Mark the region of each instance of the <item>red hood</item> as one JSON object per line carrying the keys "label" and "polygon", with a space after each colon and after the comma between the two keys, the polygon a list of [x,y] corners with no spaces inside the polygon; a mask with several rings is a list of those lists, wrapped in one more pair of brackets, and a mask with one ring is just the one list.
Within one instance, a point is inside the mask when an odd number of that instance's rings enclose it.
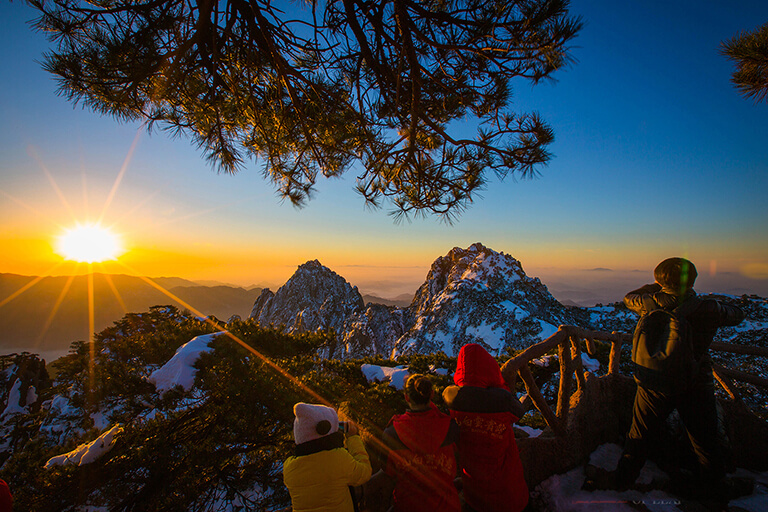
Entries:
{"label": "red hood", "polygon": [[501,371],[497,362],[481,345],[472,343],[463,346],[460,351],[458,358],[456,371],[454,375],[454,382],[459,386],[472,386],[484,388],[490,388],[499,387],[507,389],[506,384],[502,376]]}
{"label": "red hood", "polygon": [[451,420],[450,416],[440,413],[432,403],[430,409],[422,412],[408,412],[393,418],[392,423],[401,442],[412,451],[418,453],[432,453],[438,450],[445,439],[449,429]]}

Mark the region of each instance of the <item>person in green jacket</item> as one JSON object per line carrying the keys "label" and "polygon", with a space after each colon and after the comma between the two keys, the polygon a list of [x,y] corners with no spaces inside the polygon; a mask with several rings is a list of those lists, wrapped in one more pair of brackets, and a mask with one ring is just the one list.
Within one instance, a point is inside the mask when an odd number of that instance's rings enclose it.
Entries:
{"label": "person in green jacket", "polygon": [[337,413],[333,408],[315,404],[297,403],[294,407],[295,419],[294,423],[295,455],[285,461],[283,467],[283,479],[291,497],[293,512],[353,512],[355,508],[351,487],[358,486],[368,481],[371,476],[372,470],[368,455],[364,447],[356,425],[352,422],[343,423],[346,434],[341,431]]}

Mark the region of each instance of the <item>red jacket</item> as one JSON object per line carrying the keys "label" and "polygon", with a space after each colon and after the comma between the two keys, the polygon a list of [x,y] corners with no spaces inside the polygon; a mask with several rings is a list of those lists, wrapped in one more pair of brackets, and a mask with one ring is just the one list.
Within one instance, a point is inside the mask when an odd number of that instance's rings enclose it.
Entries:
{"label": "red jacket", "polygon": [[432,403],[430,408],[424,411],[408,411],[404,414],[394,416],[384,433],[387,442],[392,450],[389,455],[385,472],[398,478],[393,494],[393,506],[395,512],[444,512],[460,512],[460,502],[458,492],[453,482],[457,472],[454,452],[457,430],[450,417],[437,410]]}
{"label": "red jacket", "polygon": [[520,419],[512,413],[511,400],[517,400],[506,387],[499,367],[494,358],[477,343],[463,346],[459,354],[454,381],[459,388],[449,387],[444,394],[452,416],[460,426],[460,437],[458,445],[459,461],[463,485],[464,500],[474,509],[484,512],[519,512],[527,505],[529,496],[512,424]]}
{"label": "red jacket", "polygon": [[0,512],[11,512],[12,508],[12,497],[8,486],[6,482],[0,479]]}

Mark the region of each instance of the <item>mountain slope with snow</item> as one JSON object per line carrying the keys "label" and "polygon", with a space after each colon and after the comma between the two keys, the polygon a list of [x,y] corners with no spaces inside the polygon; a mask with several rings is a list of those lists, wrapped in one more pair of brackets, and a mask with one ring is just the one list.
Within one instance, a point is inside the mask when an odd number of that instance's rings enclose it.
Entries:
{"label": "mountain slope with snow", "polygon": [[424,284],[418,290],[410,307],[410,316],[416,320],[406,334],[399,339],[396,345],[395,353],[427,353],[442,351],[450,355],[457,355],[461,346],[471,342],[483,344],[492,354],[501,355],[508,349],[520,349],[547,338],[554,333],[560,324],[581,324],[580,320],[554,298],[538,278],[531,278],[526,275],[519,260],[476,243],[466,249],[455,248],[434,262]]}
{"label": "mountain slope with snow", "polygon": [[282,326],[289,333],[313,332],[319,330],[333,329],[337,332],[342,332],[347,317],[363,309],[365,305],[357,288],[352,286],[339,275],[314,260],[301,265],[290,279],[274,293],[267,288],[263,290],[255,303],[250,316],[263,324]]}
{"label": "mountain slope with snow", "polygon": [[505,354],[506,350],[523,348],[550,336],[560,324],[584,325],[586,316],[575,308],[562,306],[538,279],[528,277],[516,259],[477,243],[466,249],[454,248],[446,256],[437,258],[409,307],[403,308],[373,304],[363,305],[357,289],[316,260],[300,266],[288,282],[275,293],[265,289],[254,306],[251,318],[272,326],[283,326],[287,333],[333,328],[340,338],[339,347],[323,355],[337,357],[359,357],[378,354],[388,357],[409,353],[428,353],[440,351],[454,357],[462,345],[469,342],[481,343],[493,354]]}

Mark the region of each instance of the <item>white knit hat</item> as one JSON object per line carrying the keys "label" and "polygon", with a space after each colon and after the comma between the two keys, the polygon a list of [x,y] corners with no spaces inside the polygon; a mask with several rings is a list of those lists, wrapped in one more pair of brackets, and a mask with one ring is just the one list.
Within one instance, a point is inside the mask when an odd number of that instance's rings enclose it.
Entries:
{"label": "white knit hat", "polygon": [[294,405],[295,420],[293,429],[294,433],[295,443],[300,444],[320,438],[338,431],[338,416],[335,410],[327,406],[303,403],[298,403]]}

